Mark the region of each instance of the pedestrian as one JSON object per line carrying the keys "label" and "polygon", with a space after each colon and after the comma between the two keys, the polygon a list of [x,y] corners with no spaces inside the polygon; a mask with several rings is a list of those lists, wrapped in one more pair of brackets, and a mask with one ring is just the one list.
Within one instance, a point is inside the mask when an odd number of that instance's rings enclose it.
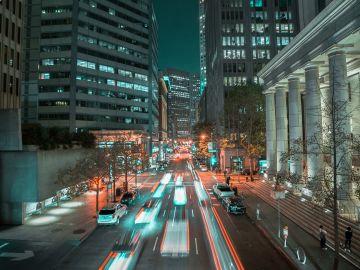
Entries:
{"label": "pedestrian", "polygon": [[347,230],[345,232],[345,251],[351,252],[351,243],[352,235],[352,231],[351,227],[347,227]]}
{"label": "pedestrian", "polygon": [[325,229],[324,229],[322,225],[320,225],[319,235],[320,237],[320,246],[323,250],[327,250],[326,243],[326,237],[327,233]]}
{"label": "pedestrian", "polygon": [[288,226],[284,226],[283,231],[284,243],[284,247],[287,247],[287,243],[288,233]]}
{"label": "pedestrian", "polygon": [[227,176],[226,179],[226,184],[229,185],[230,183],[230,176]]}

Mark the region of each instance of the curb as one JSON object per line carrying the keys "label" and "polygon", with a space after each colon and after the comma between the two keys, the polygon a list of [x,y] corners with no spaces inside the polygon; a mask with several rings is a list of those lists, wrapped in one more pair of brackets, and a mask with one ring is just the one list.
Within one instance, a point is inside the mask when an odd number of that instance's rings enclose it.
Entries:
{"label": "curb", "polygon": [[255,221],[247,214],[247,217],[251,220],[258,230],[271,244],[279,254],[283,256],[291,267],[291,269],[298,270],[299,268],[299,266],[294,262],[293,258],[279,246],[278,242],[274,241],[274,240],[268,233],[264,228]]}
{"label": "curb", "polygon": [[90,229],[89,229],[84,233],[83,234],[80,238],[76,239],[73,239],[69,240],[71,244],[71,245],[75,246],[79,246],[83,242],[94,232],[97,227],[96,225],[92,226],[91,225]]}

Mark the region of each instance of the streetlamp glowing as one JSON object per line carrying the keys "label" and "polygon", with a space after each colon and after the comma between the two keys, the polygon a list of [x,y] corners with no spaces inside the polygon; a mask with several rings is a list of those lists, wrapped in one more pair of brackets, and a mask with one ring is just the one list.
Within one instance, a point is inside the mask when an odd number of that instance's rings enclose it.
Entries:
{"label": "streetlamp glowing", "polygon": [[202,134],[201,137],[202,141],[203,140],[207,137],[205,134]]}

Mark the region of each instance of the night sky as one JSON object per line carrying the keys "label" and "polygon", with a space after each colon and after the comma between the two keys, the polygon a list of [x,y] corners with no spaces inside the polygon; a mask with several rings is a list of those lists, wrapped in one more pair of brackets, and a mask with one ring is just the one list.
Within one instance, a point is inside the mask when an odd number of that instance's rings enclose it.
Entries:
{"label": "night sky", "polygon": [[198,0],[154,0],[155,6],[155,10],[157,18],[159,30],[159,68],[163,69],[166,67],[170,67],[194,73],[199,73],[199,33],[198,10]]}

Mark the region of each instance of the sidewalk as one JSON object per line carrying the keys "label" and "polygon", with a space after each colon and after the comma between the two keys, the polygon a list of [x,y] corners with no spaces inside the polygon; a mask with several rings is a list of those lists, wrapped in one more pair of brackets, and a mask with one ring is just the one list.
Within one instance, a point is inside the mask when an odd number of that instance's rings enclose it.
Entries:
{"label": "sidewalk", "polygon": [[[278,249],[292,259],[298,265],[299,269],[309,270],[318,269],[325,270],[332,269],[334,253],[330,247],[327,251],[321,250],[319,240],[306,230],[293,221],[281,214],[281,239],[278,238],[278,213],[276,208],[276,204],[269,204],[269,200],[273,200],[270,196],[270,191],[266,190],[266,193],[261,196],[257,193],[261,186],[268,184],[258,180],[254,182],[245,182],[243,179],[240,183],[236,181],[230,181],[238,187],[238,192],[244,195],[247,208],[247,213],[254,223],[264,235],[270,239]],[[349,255],[343,252],[340,258],[339,270],[350,270],[360,269],[347,261],[344,257]],[[289,228],[289,235],[286,248],[283,247],[284,241],[282,238],[282,229],[286,224]],[[261,220],[257,220],[256,214],[258,205],[260,209],[260,216]],[[223,176],[216,175],[219,181],[224,181]],[[295,212],[300,211],[294,205],[291,211]],[[309,221],[314,223],[318,229],[318,223],[315,219]],[[290,210],[284,208],[282,213]],[[305,265],[301,263],[305,260],[304,254],[306,257]],[[317,235],[317,231],[314,233]],[[269,198],[264,198],[266,196]]]}
{"label": "sidewalk", "polygon": [[[24,225],[14,226],[0,226],[0,239],[38,241],[36,242],[48,241],[52,242],[70,240],[73,244],[77,245],[87,237],[96,227],[96,214],[95,210],[96,198],[96,191],[89,191],[68,201],[61,201],[60,206],[48,208],[39,214],[28,217]],[[107,203],[107,193],[105,189],[99,193],[99,210]]]}

